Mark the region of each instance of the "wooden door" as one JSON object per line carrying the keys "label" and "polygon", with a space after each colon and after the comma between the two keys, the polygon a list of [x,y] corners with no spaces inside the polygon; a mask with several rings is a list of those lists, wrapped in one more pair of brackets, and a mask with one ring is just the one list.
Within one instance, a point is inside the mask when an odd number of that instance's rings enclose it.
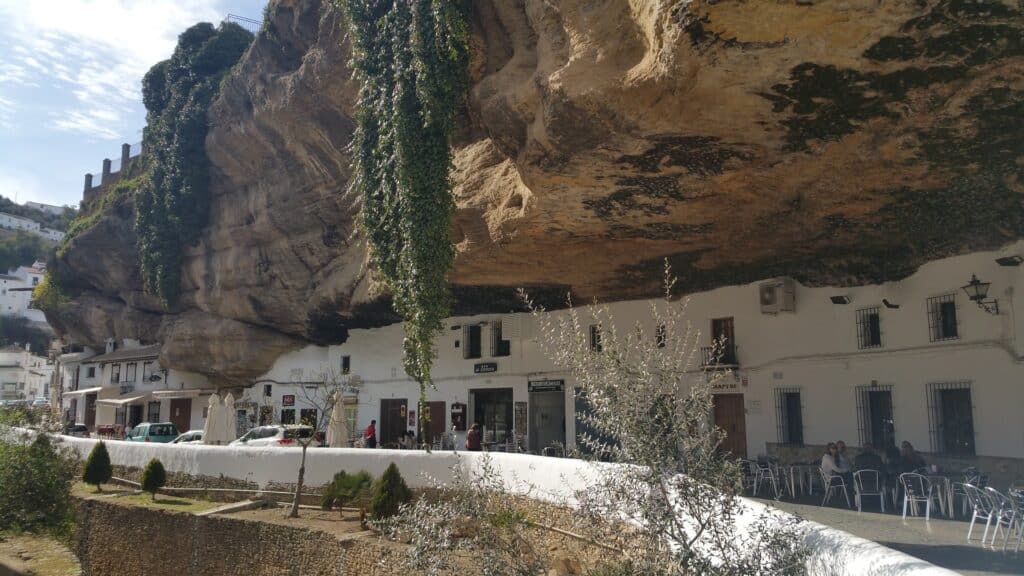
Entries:
{"label": "wooden door", "polygon": [[747,455],[744,400],[743,394],[715,394],[714,399],[714,422],[716,426],[724,431],[726,436],[721,445],[720,449],[730,453],[736,457],[745,458]]}
{"label": "wooden door", "polygon": [[407,399],[381,399],[381,416],[378,428],[378,441],[381,447],[393,447],[396,445],[400,435],[406,431],[407,403]]}
{"label": "wooden door", "polygon": [[170,406],[170,421],[174,423],[179,432],[183,433],[191,429],[191,398],[184,398],[182,399],[172,399]]}
{"label": "wooden door", "polygon": [[424,441],[428,443],[433,443],[435,439],[443,437],[447,429],[446,422],[446,404],[443,400],[438,402],[429,402],[426,404],[427,414],[429,414],[429,421],[427,425],[427,435]]}
{"label": "wooden door", "polygon": [[96,406],[97,394],[87,394],[85,398],[85,422],[84,422],[91,432],[94,430],[96,418]]}

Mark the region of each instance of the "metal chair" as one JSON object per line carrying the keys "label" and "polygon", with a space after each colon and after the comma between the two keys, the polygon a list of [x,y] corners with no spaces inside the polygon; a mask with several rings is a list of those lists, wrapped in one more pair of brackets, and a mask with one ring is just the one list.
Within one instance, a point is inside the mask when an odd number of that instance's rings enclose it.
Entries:
{"label": "metal chair", "polygon": [[842,476],[836,475],[828,475],[819,466],[818,470],[824,487],[824,497],[821,505],[824,506],[832,496],[833,491],[837,490],[841,490],[846,500],[848,508],[851,507],[849,498],[848,489]]}
{"label": "metal chair", "polygon": [[[1024,541],[1024,491],[1018,490],[1009,490],[1007,496],[1016,510],[1016,526],[1018,534],[1018,539],[1015,548],[1015,553],[1019,552],[1022,541]],[[1004,541],[1004,552],[1006,548],[1006,541]],[[1008,532],[1007,541],[1009,536]]]}
{"label": "metal chair", "polygon": [[933,498],[933,491],[931,483],[929,479],[921,474],[915,473],[902,473],[899,478],[904,490],[903,511],[903,519],[906,519],[908,504],[911,505],[913,515],[917,516],[917,504],[923,501],[926,505],[926,521],[930,520],[930,512],[931,502]]}
{"label": "metal chair", "polygon": [[[1004,545],[1004,551],[1010,534],[1017,518],[1017,509],[1015,503],[1005,495],[990,486],[984,489],[991,499],[993,506],[994,514],[993,518],[995,522],[992,539],[989,544],[994,547],[1000,530],[1005,526]],[[984,538],[982,544],[984,546]]]}
{"label": "metal chair", "polygon": [[880,477],[880,473],[876,470],[866,469],[856,471],[853,476],[855,493],[854,499],[857,506],[858,512],[862,512],[862,496],[868,496],[879,497],[881,512],[885,513],[885,502],[886,498]]}
{"label": "metal chair", "polygon": [[985,531],[983,535],[982,542],[986,540],[991,521],[995,514],[994,505],[990,497],[986,492],[971,484],[964,484],[964,488],[971,506],[972,512],[972,516],[969,529],[967,536],[967,541],[970,542],[975,522],[979,519],[986,519],[986,524]]}
{"label": "metal chair", "polygon": [[775,499],[778,500],[781,496],[780,484],[782,484],[777,465],[768,462],[764,463],[756,463],[753,495],[756,496],[759,488],[766,482],[770,484]]}

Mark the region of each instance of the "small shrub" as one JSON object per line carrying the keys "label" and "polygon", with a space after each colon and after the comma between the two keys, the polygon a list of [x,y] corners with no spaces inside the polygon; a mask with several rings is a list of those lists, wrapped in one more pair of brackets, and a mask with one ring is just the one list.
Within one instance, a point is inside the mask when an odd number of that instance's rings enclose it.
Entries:
{"label": "small shrub", "polygon": [[60,535],[66,535],[71,528],[70,488],[75,475],[77,463],[68,453],[59,451],[47,436],[41,434],[29,445],[0,443],[0,532],[7,530],[48,531]]}
{"label": "small shrub", "polygon": [[373,496],[371,502],[371,515],[374,520],[382,520],[393,516],[397,514],[401,505],[410,502],[412,498],[412,494],[395,464],[391,463],[382,476],[375,484]]}
{"label": "small shrub", "polygon": [[331,482],[327,487],[321,499],[321,505],[324,510],[329,510],[337,504],[340,514],[344,506],[357,499],[371,488],[373,484],[372,476],[364,470],[351,475],[342,470],[336,474]]}
{"label": "small shrub", "polygon": [[146,466],[142,474],[141,481],[142,489],[147,492],[151,493],[151,497],[155,502],[155,494],[166,484],[166,473],[161,461],[157,458],[153,458]]}
{"label": "small shrub", "polygon": [[82,477],[82,481],[96,486],[97,492],[102,492],[101,485],[110,481],[113,471],[108,451],[104,442],[100,441],[95,446],[88,457]]}

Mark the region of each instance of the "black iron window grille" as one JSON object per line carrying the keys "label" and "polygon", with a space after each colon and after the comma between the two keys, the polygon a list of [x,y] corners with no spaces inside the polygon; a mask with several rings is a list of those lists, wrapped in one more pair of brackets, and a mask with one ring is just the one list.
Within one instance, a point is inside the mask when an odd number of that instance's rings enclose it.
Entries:
{"label": "black iron window grille", "polygon": [[794,445],[803,445],[803,430],[801,388],[775,388],[778,437],[779,444]]}
{"label": "black iron window grille", "polygon": [[929,323],[929,334],[931,342],[955,339],[959,338],[957,309],[955,292],[927,299],[927,307]]}
{"label": "black iron window grille", "polygon": [[857,335],[858,349],[864,349],[877,348],[882,346],[882,339],[880,319],[880,308],[875,307],[860,309],[856,311],[857,327]]}
{"label": "black iron window grille", "polygon": [[956,382],[931,383],[927,385],[927,395],[930,435],[932,444],[931,449],[935,453],[964,456],[975,455],[975,442],[973,420],[973,404],[971,394],[971,384],[968,380]]}

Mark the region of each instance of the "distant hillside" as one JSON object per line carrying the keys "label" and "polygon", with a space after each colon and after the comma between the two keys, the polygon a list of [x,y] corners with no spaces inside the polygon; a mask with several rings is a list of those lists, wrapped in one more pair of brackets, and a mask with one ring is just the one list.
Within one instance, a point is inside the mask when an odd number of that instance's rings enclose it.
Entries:
{"label": "distant hillside", "polygon": [[45,262],[55,247],[55,243],[39,236],[20,231],[13,231],[0,229],[0,274],[5,274],[10,270],[22,265],[30,265],[37,260]]}
{"label": "distant hillside", "polygon": [[6,213],[31,219],[39,223],[41,226],[62,231],[66,231],[68,224],[77,216],[78,210],[71,207],[65,207],[63,214],[57,215],[34,208],[23,206],[4,196],[0,196],[0,212]]}

